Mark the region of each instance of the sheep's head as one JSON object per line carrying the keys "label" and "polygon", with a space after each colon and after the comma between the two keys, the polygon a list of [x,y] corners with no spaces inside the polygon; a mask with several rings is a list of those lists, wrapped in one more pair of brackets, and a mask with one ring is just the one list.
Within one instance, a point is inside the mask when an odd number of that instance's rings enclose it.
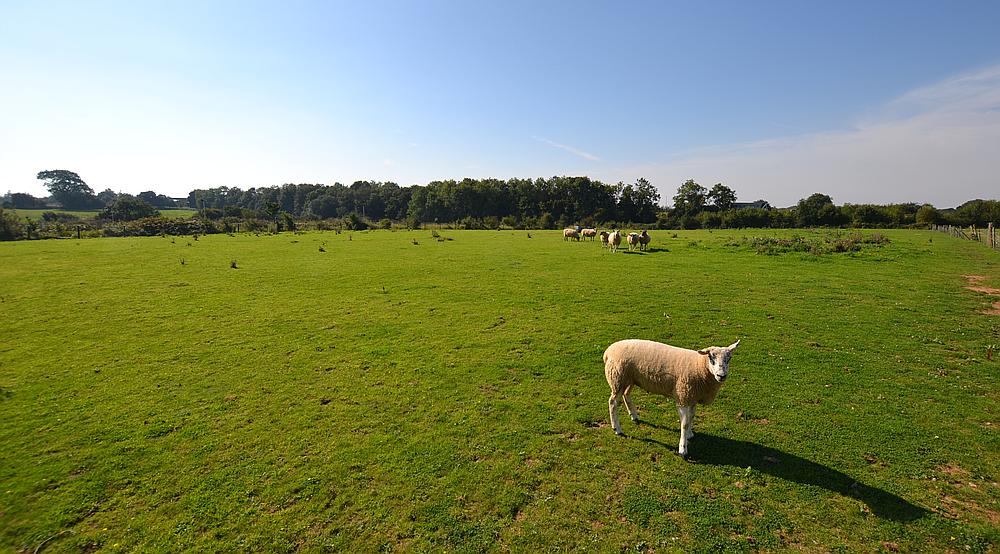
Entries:
{"label": "sheep's head", "polygon": [[708,368],[719,383],[725,382],[728,374],[728,366],[732,353],[737,347],[740,341],[739,340],[727,347],[709,347],[704,349],[698,350],[698,354],[708,355]]}

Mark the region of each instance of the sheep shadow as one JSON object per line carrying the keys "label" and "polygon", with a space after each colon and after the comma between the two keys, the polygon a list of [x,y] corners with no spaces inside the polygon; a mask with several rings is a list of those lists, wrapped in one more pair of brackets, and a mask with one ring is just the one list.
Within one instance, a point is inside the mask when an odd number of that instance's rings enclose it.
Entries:
{"label": "sheep shadow", "polygon": [[[757,444],[697,432],[691,443],[688,460],[692,463],[743,468],[751,467],[756,470],[775,477],[805,485],[820,487],[831,492],[858,499],[865,503],[875,516],[897,522],[908,522],[916,520],[928,514],[927,510],[891,493],[862,483],[844,473],[801,457]],[[654,439],[635,437],[639,440],[674,450],[677,445],[669,445]]]}
{"label": "sheep shadow", "polygon": [[625,248],[619,248],[618,252],[623,254],[630,255],[641,255],[657,253],[665,252],[669,252],[669,249],[663,248],[652,248],[652,247],[645,250],[634,250],[630,251]]}

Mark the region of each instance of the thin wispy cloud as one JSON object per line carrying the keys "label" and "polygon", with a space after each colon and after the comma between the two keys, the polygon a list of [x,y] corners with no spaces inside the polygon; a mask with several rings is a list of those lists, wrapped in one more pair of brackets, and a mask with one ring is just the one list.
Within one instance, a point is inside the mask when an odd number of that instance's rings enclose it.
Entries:
{"label": "thin wispy cloud", "polygon": [[759,141],[714,146],[675,153],[658,162],[629,169],[632,174],[645,175],[660,185],[662,197],[670,199],[681,182],[691,177],[706,186],[722,181],[735,189],[742,200],[765,199],[778,206],[790,205],[815,191],[830,194],[837,203],[929,202],[940,207],[949,207],[973,198],[995,198],[1000,190],[1000,159],[995,148],[1000,142],[1000,64],[909,91],[867,114],[845,130],[785,136]]}
{"label": "thin wispy cloud", "polygon": [[559,149],[563,150],[580,157],[592,161],[600,161],[600,157],[571,146],[555,142],[548,139],[536,136],[531,137],[537,141]]}

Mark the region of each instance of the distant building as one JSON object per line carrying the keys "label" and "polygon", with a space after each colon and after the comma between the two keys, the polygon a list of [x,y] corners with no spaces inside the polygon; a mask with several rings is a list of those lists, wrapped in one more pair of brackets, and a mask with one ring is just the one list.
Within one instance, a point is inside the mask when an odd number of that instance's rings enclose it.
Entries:
{"label": "distant building", "polygon": [[771,205],[767,201],[763,200],[757,200],[753,202],[734,202],[732,208],[735,209],[771,209]]}

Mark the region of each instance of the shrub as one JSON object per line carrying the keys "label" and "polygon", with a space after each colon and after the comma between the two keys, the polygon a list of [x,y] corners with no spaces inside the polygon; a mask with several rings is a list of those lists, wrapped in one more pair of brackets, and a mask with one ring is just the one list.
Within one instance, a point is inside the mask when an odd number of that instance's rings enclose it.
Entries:
{"label": "shrub", "polygon": [[0,240],[16,240],[22,238],[24,234],[24,228],[20,221],[14,212],[0,208]]}
{"label": "shrub", "polygon": [[555,221],[551,213],[545,212],[539,217],[538,222],[538,227],[541,229],[555,229]]}
{"label": "shrub", "polygon": [[103,236],[141,236],[210,234],[223,232],[223,225],[206,220],[195,219],[187,220],[159,217],[151,217],[122,223],[106,224],[103,229]]}
{"label": "shrub", "polygon": [[349,230],[355,230],[359,231],[368,229],[369,227],[368,223],[360,216],[356,212],[352,212],[345,218],[344,225]]}
{"label": "shrub", "polygon": [[282,212],[281,215],[282,221],[284,225],[285,230],[292,231],[296,231],[296,225],[293,216],[287,212]]}
{"label": "shrub", "polygon": [[67,222],[78,221],[80,218],[72,214],[61,212],[47,211],[42,214],[43,221],[50,222]]}
{"label": "shrub", "polygon": [[158,210],[148,203],[132,196],[123,194],[119,196],[98,215],[98,219],[108,219],[122,221],[131,221],[160,215]]}

